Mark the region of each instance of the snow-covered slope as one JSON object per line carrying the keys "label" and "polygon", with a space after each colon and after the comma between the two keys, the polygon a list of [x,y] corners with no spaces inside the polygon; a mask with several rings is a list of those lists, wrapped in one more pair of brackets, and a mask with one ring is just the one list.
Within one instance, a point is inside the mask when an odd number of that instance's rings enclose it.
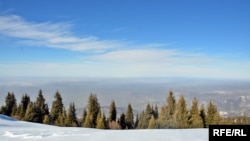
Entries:
{"label": "snow-covered slope", "polygon": [[104,130],[83,128],[71,127],[59,127],[28,122],[20,121],[14,119],[0,114],[0,137],[1,141],[23,141],[21,140],[29,141],[33,140],[40,141],[96,141],[167,141],[165,140],[174,141],[184,141],[188,140],[195,141],[208,141],[208,129],[163,129],[131,130]]}

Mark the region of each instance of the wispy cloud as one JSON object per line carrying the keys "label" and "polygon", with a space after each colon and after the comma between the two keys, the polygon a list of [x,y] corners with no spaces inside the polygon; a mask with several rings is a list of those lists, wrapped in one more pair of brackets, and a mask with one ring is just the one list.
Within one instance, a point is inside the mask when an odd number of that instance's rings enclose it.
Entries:
{"label": "wispy cloud", "polygon": [[148,48],[147,48],[142,48],[140,49],[118,50],[106,53],[106,54],[99,55],[95,56],[97,58],[101,60],[112,61],[117,61],[127,63],[131,63],[135,62],[140,63],[152,63],[163,62],[167,64],[184,63],[191,63],[195,64],[207,62],[212,61],[212,59],[202,54],[198,53],[191,53],[183,52],[179,50],[171,49]]}
{"label": "wispy cloud", "polygon": [[20,39],[24,43],[33,45],[40,45],[48,47],[59,48],[71,50],[76,51],[100,51],[112,48],[118,48],[124,45],[124,43],[120,41],[112,40],[101,40],[94,36],[89,36],[79,37],[72,34],[71,29],[71,24],[67,23],[55,23],[49,22],[39,23],[29,22],[25,20],[21,17],[16,15],[0,15],[0,34],[11,37]]}
{"label": "wispy cloud", "polygon": [[249,73],[245,70],[249,70],[249,62],[233,62],[225,60],[226,59],[221,60],[217,57],[197,52],[189,52],[188,50],[174,49],[167,48],[168,45],[155,43],[139,45],[118,40],[103,40],[93,36],[78,36],[71,31],[72,25],[69,23],[56,23],[50,22],[36,23],[27,21],[21,17],[16,15],[0,15],[0,34],[12,38],[19,39],[20,42],[33,46],[37,45],[47,47],[64,49],[73,51],[88,52],[94,52],[87,55],[82,56],[82,59],[74,60],[74,63],[56,62],[27,62],[24,64],[20,64],[20,62],[9,64],[0,64],[0,71],[2,76],[14,75],[29,76],[66,76],[70,75],[77,76],[116,77],[131,77],[135,76],[146,77],[144,76],[153,77],[171,76],[208,77],[231,77],[250,78]]}
{"label": "wispy cloud", "polygon": [[[1,71],[1,76],[73,76],[80,77],[78,76],[91,77],[170,77],[196,77],[219,78],[227,78],[250,79],[248,71],[250,68],[243,63],[238,63],[237,66],[245,66],[245,69],[236,70],[230,69],[230,66],[226,66],[226,68],[213,66],[210,65],[216,62],[205,63],[208,64],[203,66],[198,66],[194,64],[188,63],[176,63],[161,61],[153,63],[146,62],[142,63],[136,60],[132,63],[124,63],[121,61],[117,60],[118,62],[109,61],[105,61],[101,60],[87,60],[86,62],[78,63],[55,63],[51,62],[43,63],[29,63],[5,64],[0,64]],[[220,62],[221,65],[225,62]]]}

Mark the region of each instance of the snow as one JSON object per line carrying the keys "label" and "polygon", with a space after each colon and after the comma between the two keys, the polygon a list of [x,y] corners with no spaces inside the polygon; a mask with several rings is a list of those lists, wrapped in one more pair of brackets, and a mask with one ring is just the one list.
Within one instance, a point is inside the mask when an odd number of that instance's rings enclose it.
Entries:
{"label": "snow", "polygon": [[21,121],[0,114],[0,137],[1,141],[61,141],[84,141],[82,140],[89,141],[167,141],[165,140],[174,141],[184,141],[188,140],[195,141],[208,141],[208,128],[192,129],[145,129],[131,130],[109,130],[93,129],[78,127],[60,127],[29,122]]}

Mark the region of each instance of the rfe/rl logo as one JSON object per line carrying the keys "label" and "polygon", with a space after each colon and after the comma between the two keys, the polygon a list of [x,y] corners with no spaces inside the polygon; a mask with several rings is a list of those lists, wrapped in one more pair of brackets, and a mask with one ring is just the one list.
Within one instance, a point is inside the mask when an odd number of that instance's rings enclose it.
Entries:
{"label": "rfe/rl logo", "polygon": [[213,136],[225,136],[223,135],[228,136],[247,136],[247,134],[245,134],[243,129],[213,129]]}
{"label": "rfe/rl logo", "polygon": [[218,139],[222,140],[227,139],[232,139],[237,140],[237,139],[241,141],[249,141],[250,139],[250,125],[209,125],[209,141],[217,141]]}

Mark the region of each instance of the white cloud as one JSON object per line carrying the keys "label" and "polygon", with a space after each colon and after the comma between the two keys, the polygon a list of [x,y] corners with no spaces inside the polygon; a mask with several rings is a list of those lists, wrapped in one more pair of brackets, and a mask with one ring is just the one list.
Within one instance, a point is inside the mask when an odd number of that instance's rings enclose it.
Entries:
{"label": "white cloud", "polygon": [[1,15],[0,18],[0,34],[7,36],[21,39],[22,42],[25,43],[33,45],[40,45],[48,47],[60,48],[77,51],[85,51],[89,50],[96,51],[101,51],[107,49],[120,47],[124,45],[124,43],[119,41],[113,40],[101,40],[96,37],[93,36],[79,37],[73,35],[70,30],[71,26],[69,23],[50,23],[52,22],[36,23],[28,22],[19,16],[15,15]]}
{"label": "white cloud", "polygon": [[113,51],[105,54],[94,56],[98,59],[110,61],[121,62],[134,63],[132,62],[140,63],[144,63],[142,62],[149,63],[158,63],[163,62],[168,64],[183,63],[202,63],[211,61],[212,59],[204,55],[196,53],[188,53],[182,52],[178,50],[170,49],[148,48],[141,48],[143,49],[139,49],[119,50]]}
{"label": "white cloud", "polygon": [[[159,50],[144,50],[132,50],[111,52],[101,55],[94,55],[84,58],[79,61],[72,63],[41,63],[9,64],[0,64],[1,72],[0,70],[2,76],[6,76],[10,75],[13,76],[17,75],[22,76],[73,76],[96,77],[166,77],[170,76],[185,77],[198,77],[221,78],[242,78],[249,79],[249,66],[244,69],[236,70],[230,69],[229,70],[230,66],[224,66],[225,68],[218,66],[221,64],[226,64],[227,62],[214,60],[209,58],[205,56],[194,54],[186,54],[176,51],[172,50],[168,52],[167,50],[163,51]],[[239,63],[236,65],[239,67],[245,66],[245,62]],[[134,55],[134,51],[137,53]],[[184,54],[182,56],[178,54]]]}
{"label": "white cloud", "polygon": [[131,45],[127,42],[116,40],[101,40],[94,36],[89,36],[81,37],[74,35],[71,31],[71,24],[67,23],[55,23],[49,22],[39,23],[29,22],[16,15],[0,15],[0,34],[14,38],[18,38],[21,42],[32,46],[39,45],[54,48],[60,48],[75,51],[91,51],[96,53],[82,57],[82,60],[76,60],[75,63],[61,63],[55,62],[33,63],[29,62],[25,64],[0,64],[0,72],[2,76],[19,74],[25,76],[33,75],[34,76],[70,76],[117,77],[147,76],[151,77],[158,76],[185,76],[194,77],[198,76],[203,77],[233,77],[250,78],[249,73],[246,71],[249,70],[249,62],[240,62],[223,61],[213,56],[208,56],[204,54],[184,51],[175,49],[166,49],[167,45],[159,44]]}

